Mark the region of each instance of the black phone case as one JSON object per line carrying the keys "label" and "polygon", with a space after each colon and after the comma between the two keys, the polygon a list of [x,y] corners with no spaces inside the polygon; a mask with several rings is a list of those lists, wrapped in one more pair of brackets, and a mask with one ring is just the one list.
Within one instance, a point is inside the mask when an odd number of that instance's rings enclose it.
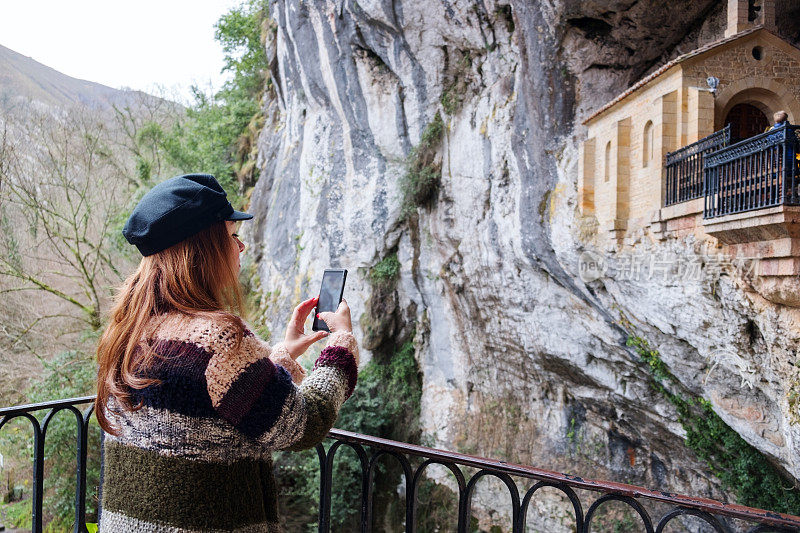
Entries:
{"label": "black phone case", "polygon": [[[330,331],[326,323],[322,320],[316,317],[319,312],[319,308],[317,306],[315,309],[315,316],[313,322],[312,329],[314,331],[323,331],[330,332]],[[327,269],[323,272],[335,271],[333,272],[343,272],[342,285],[338,301],[340,303],[342,299],[348,271],[345,269]],[[322,289],[320,289],[320,294],[322,293]],[[323,274],[323,281],[324,279],[324,272]]]}

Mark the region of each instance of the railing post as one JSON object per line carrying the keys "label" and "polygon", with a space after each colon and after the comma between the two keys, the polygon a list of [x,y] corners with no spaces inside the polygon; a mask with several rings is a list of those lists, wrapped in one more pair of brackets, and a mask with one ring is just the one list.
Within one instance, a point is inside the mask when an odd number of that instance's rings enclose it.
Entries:
{"label": "railing post", "polygon": [[38,423],[34,426],[34,449],[33,474],[32,515],[32,533],[43,533],[43,490],[44,468],[44,433]]}
{"label": "railing post", "polygon": [[74,533],[87,533],[86,524],[86,503],[87,481],[88,443],[89,421],[92,413],[93,407],[89,407],[82,415],[78,412],[76,413],[78,428],[77,442],[76,473],[75,516]]}
{"label": "railing post", "polygon": [[319,533],[329,533],[330,529],[331,484],[332,480],[332,471],[329,471],[328,465],[329,457],[324,448],[323,444],[319,443],[315,448],[319,459],[320,469],[320,485],[319,508],[318,529]]}

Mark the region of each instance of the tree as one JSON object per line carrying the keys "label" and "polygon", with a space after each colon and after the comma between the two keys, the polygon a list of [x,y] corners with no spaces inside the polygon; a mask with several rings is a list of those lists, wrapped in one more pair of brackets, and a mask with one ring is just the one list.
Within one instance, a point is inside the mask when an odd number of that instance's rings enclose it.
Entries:
{"label": "tree", "polygon": [[267,26],[267,3],[263,0],[248,0],[221,17],[216,25],[215,37],[222,45],[225,63],[224,69],[233,75],[217,93],[211,93],[193,87],[193,102],[187,110],[186,117],[164,138],[164,145],[169,155],[169,161],[183,172],[205,171],[214,174],[226,190],[233,194],[232,202],[240,206],[242,193],[255,182],[256,139],[263,123],[261,101],[269,66],[264,43]]}
{"label": "tree", "polygon": [[119,168],[119,173],[127,177],[129,186],[134,189],[151,185],[154,179],[158,181],[167,177],[168,173],[174,171],[174,167],[169,164],[165,146],[165,140],[168,134],[184,117],[184,110],[182,106],[166,98],[163,90],[158,89],[156,96],[136,91],[128,101],[113,105],[113,119],[110,142],[116,148],[116,152],[130,156],[124,160],[134,162],[136,168]]}
{"label": "tree", "polygon": [[73,317],[95,332],[100,328],[103,308],[109,296],[109,285],[120,280],[119,260],[114,256],[109,235],[118,212],[126,199],[118,171],[121,165],[106,139],[107,127],[97,114],[85,109],[57,112],[26,105],[7,114],[3,126],[5,132],[1,164],[0,221],[3,225],[0,240],[0,294],[37,292],[58,303],[56,312],[38,318]]}

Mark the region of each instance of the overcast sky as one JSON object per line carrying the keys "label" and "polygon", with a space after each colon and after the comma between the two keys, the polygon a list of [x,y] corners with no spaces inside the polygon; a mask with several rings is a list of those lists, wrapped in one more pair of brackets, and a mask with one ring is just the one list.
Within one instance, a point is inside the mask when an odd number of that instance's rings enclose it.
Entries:
{"label": "overcast sky", "polygon": [[206,87],[211,83],[218,88],[224,79],[220,72],[222,65],[221,47],[214,39],[214,23],[232,7],[241,4],[241,0],[137,0],[133,2],[117,0],[0,0],[0,44],[70,76],[100,83],[116,88],[127,87],[151,92],[155,85],[178,91],[187,99],[192,82]]}

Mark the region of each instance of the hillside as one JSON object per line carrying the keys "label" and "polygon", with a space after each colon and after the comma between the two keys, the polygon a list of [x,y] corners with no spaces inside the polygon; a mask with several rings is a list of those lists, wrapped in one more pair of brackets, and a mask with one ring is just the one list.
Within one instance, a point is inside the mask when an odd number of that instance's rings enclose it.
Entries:
{"label": "hillside", "polygon": [[83,105],[93,108],[111,108],[112,104],[122,105],[133,102],[143,94],[138,91],[114,89],[101,84],[74,78],[53,69],[15,51],[0,45],[0,106],[7,107],[20,99],[31,99],[55,107],[70,107],[76,105]]}
{"label": "hillside", "polygon": [[[38,259],[20,263],[26,275],[37,276],[56,291],[82,299],[85,287],[76,278],[53,273],[72,268],[58,253],[59,239],[43,241],[14,234],[13,228],[27,227],[31,219],[17,195],[36,189],[38,199],[49,195],[54,203],[69,193],[92,197],[92,208],[80,216],[93,219],[90,227],[118,233],[109,218],[125,201],[125,195],[144,181],[174,172],[153,143],[182,116],[183,109],[179,104],[139,91],[114,89],[101,84],[73,78],[0,45],[0,183],[7,179],[13,185],[0,192],[0,249],[3,257],[14,256],[5,250],[16,250],[20,238]],[[79,349],[82,322],[80,309],[62,298],[42,293],[43,298],[31,298],[31,292],[15,273],[15,263],[0,261],[0,380],[9,385],[0,395],[0,404],[24,403],[31,378],[41,374],[43,364],[64,351]],[[111,272],[98,286],[115,286],[121,280]],[[70,182],[58,182],[59,170],[67,168]],[[94,186],[88,192],[79,188],[86,175]],[[109,292],[103,290],[97,304],[105,306]],[[125,258],[115,257],[116,267],[122,268]],[[140,133],[147,128],[149,136]]]}

